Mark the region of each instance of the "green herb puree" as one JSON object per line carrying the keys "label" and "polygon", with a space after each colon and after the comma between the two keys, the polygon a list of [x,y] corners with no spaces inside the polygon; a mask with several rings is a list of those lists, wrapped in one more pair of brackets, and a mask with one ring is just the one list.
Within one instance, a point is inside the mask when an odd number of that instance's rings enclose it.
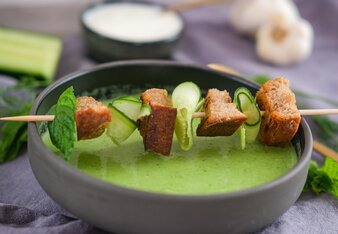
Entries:
{"label": "green herb puree", "polygon": [[[69,163],[83,172],[105,181],[125,187],[146,191],[173,194],[213,194],[240,190],[260,185],[271,181],[283,175],[291,169],[297,162],[296,152],[291,145],[281,148],[268,147],[258,143],[248,144],[245,150],[241,150],[238,134],[228,137],[194,137],[194,146],[188,151],[181,151],[178,142],[174,139],[171,156],[167,157],[144,151],[142,140],[137,129],[131,137],[120,146],[115,146],[105,134],[96,139],[75,142],[74,150]],[[43,135],[44,142],[55,153],[60,154],[52,144],[48,133]]]}

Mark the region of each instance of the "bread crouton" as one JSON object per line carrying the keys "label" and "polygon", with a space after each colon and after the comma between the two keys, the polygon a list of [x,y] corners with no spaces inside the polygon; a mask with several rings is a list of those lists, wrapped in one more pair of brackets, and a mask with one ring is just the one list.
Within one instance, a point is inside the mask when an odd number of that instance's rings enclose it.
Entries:
{"label": "bread crouton", "polygon": [[283,146],[292,140],[298,129],[301,119],[301,117],[296,105],[296,99],[294,94],[289,87],[289,80],[282,78],[276,78],[265,83],[256,94],[256,100],[261,110],[265,111],[263,116],[259,135],[259,139],[261,143],[271,146]]}
{"label": "bread crouton", "polygon": [[171,150],[172,143],[175,125],[176,116],[177,112],[176,108],[171,107],[171,103],[166,90],[162,89],[149,89],[141,94],[141,99],[144,104],[150,105],[151,109],[151,114],[147,116],[141,117],[138,121],[138,126],[140,133],[143,138],[144,147],[146,151],[150,151],[158,153],[164,155],[169,155]]}
{"label": "bread crouton", "polygon": [[112,119],[112,116],[110,111],[105,105],[91,97],[85,96],[77,98],[76,107],[75,117],[77,129],[77,134],[78,140],[82,140],[95,138],[100,136],[105,130],[107,126]]}
{"label": "bread crouton", "polygon": [[204,104],[204,109],[206,116],[201,121],[198,127],[197,132],[197,136],[230,136],[246,121],[247,117],[237,109],[235,104],[231,102],[231,98],[229,94],[226,90],[222,91],[215,89],[209,89],[206,96]]}

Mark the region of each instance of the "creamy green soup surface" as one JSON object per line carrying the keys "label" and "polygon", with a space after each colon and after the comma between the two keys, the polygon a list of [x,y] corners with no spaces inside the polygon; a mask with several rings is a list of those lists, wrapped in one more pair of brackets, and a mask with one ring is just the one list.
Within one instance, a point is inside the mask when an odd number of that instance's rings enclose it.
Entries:
{"label": "creamy green soup surface", "polygon": [[[296,152],[291,144],[283,148],[269,147],[258,143],[248,144],[245,150],[240,149],[239,137],[236,133],[230,137],[195,137],[192,149],[188,151],[182,151],[174,136],[173,146],[170,156],[163,156],[152,153],[145,152],[140,134],[137,129],[130,138],[118,147],[104,134],[100,137],[95,139],[76,142],[72,157],[68,163],[85,173],[108,182],[133,189],[170,194],[191,194],[195,195],[212,194],[235,191],[260,185],[271,181],[283,175],[291,169],[297,162]],[[46,145],[55,153],[60,154],[50,141],[49,134],[45,133],[42,138]]]}

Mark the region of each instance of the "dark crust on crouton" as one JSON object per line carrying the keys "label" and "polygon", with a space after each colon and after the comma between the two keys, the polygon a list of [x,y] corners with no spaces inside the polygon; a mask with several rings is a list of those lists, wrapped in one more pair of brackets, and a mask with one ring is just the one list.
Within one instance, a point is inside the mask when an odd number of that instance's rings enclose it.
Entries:
{"label": "dark crust on crouton", "polygon": [[215,89],[209,89],[206,96],[204,106],[206,117],[202,119],[198,127],[197,132],[197,136],[230,136],[245,122],[247,118],[244,114],[237,110],[235,104],[231,103],[231,98],[226,90],[222,91]]}
{"label": "dark crust on crouton", "polygon": [[169,155],[171,150],[177,112],[176,108],[170,107],[170,101],[168,97],[167,91],[162,89],[150,89],[141,94],[141,99],[145,104],[149,104],[152,110],[151,115],[142,117],[138,121],[138,126],[140,133],[143,138],[144,147],[146,151],[150,151],[164,155]]}
{"label": "dark crust on crouton", "polygon": [[301,119],[299,112],[296,105],[296,99],[294,94],[289,87],[289,81],[283,78],[276,78],[265,83],[257,93],[256,96],[256,100],[261,110],[265,110],[260,128],[259,139],[261,143],[271,146],[284,146],[289,143],[297,132]]}
{"label": "dark crust on crouton", "polygon": [[77,98],[77,109],[75,113],[75,117],[77,129],[77,134],[78,140],[82,140],[95,138],[100,136],[105,130],[110,121],[111,121],[112,117],[110,110],[100,102],[96,101],[94,98],[85,96]]}

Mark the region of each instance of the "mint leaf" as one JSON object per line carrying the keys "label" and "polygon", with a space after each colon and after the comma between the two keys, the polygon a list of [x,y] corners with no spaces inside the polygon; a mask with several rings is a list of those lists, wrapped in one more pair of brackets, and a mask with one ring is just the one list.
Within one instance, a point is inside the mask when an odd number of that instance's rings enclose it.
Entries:
{"label": "mint leaf", "polygon": [[309,168],[306,182],[303,189],[303,192],[307,192],[312,191],[312,182],[315,176],[317,175],[318,171],[318,165],[315,161],[311,160],[309,166]]}
{"label": "mint leaf", "polygon": [[317,194],[321,193],[322,192],[327,192],[331,191],[333,187],[333,183],[331,179],[326,173],[322,171],[318,171],[316,175],[314,176],[312,181],[311,183],[312,191]]}
{"label": "mint leaf", "polygon": [[74,114],[76,109],[76,98],[74,94],[74,90],[73,87],[69,87],[68,89],[61,94],[56,105],[51,108],[48,113],[56,115],[53,121],[48,123],[48,129],[52,143],[56,146],[64,156],[65,160],[69,160],[74,147],[74,143],[76,140],[76,125],[75,118]]}
{"label": "mint leaf", "polygon": [[327,157],[322,168],[323,173],[324,172],[331,178],[332,182],[331,192],[334,196],[338,197],[338,162],[328,157]]}
{"label": "mint leaf", "polygon": [[331,192],[334,196],[338,197],[338,162],[337,162],[332,159],[328,157],[327,157],[322,168],[319,168],[317,163],[315,161],[311,160],[310,162],[308,174],[306,182],[304,187],[303,192],[307,192],[312,191],[317,194],[321,193],[322,192]]}

